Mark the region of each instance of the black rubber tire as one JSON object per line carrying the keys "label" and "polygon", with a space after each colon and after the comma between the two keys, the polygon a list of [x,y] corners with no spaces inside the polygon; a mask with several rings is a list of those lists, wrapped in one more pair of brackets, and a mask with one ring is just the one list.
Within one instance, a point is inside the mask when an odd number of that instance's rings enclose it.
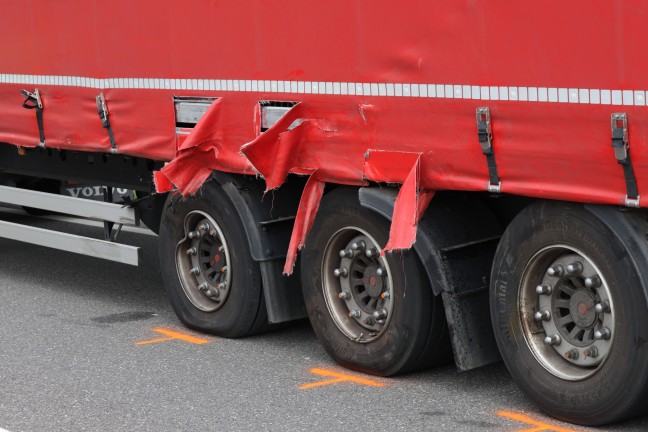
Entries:
{"label": "black rubber tire", "polygon": [[[252,259],[244,227],[233,205],[227,195],[216,182],[207,181],[196,194],[185,199],[178,195],[169,194],[163,210],[159,236],[161,270],[168,297],[173,308],[179,319],[189,328],[229,338],[241,337],[265,331],[269,329],[259,264]],[[220,226],[230,251],[232,277],[231,290],[223,306],[216,311],[206,312],[196,308],[185,294],[178,276],[175,256],[176,246],[184,236],[184,220],[186,215],[193,210],[200,210],[210,215]]]}
{"label": "black rubber tire", "polygon": [[[517,216],[504,233],[495,256],[492,270],[490,303],[495,335],[503,359],[513,378],[535,404],[546,413],[559,419],[577,424],[593,426],[619,421],[643,413],[648,401],[648,307],[640,273],[648,272],[645,257],[634,255],[617,236],[645,235],[638,232],[612,232],[599,218],[579,204],[555,202],[543,202],[531,205]],[[538,251],[553,244],[564,245],[581,251],[593,260],[607,281],[615,307],[615,334],[608,358],[595,374],[579,381],[569,381],[558,378],[540,364],[526,342],[518,309],[518,291],[525,266]]]}
{"label": "black rubber tire", "polygon": [[393,278],[394,302],[392,317],[387,330],[375,340],[367,343],[359,343],[350,339],[338,328],[330,314],[323,295],[321,268],[325,247],[332,235],[344,226],[353,226],[366,230],[382,247],[387,243],[390,224],[384,217],[359,205],[357,189],[339,188],[324,196],[302,256],[301,266],[303,292],[309,319],[320,342],[328,354],[340,364],[348,368],[376,375],[387,376],[409,372],[449,361],[450,355],[449,340],[443,307],[440,298],[435,298],[416,254],[412,251],[386,254]]}

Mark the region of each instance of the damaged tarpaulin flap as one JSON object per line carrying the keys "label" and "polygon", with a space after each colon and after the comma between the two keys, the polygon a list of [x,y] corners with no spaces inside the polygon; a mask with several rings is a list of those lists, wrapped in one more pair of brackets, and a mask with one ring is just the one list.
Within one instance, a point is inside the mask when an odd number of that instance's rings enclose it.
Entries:
{"label": "damaged tarpaulin flap", "polygon": [[[301,144],[307,142],[313,142],[324,134],[330,133],[334,131],[330,121],[320,119],[304,118],[306,109],[304,103],[298,103],[282,116],[280,120],[250,143],[243,146],[241,150],[253,166],[264,178],[266,182],[266,190],[275,189],[283,184],[290,171],[305,174],[313,172],[316,167],[301,167]],[[294,128],[289,129],[297,120],[298,124]]]}
{"label": "damaged tarpaulin flap", "polygon": [[304,188],[297,213],[295,222],[291,237],[283,273],[286,275],[292,275],[298,251],[305,245],[306,239],[311,229],[324,192],[325,183],[321,181],[317,178],[317,171],[311,175]]}
{"label": "damaged tarpaulin flap", "polygon": [[434,195],[434,191],[419,190],[419,182],[421,158],[419,156],[414,164],[402,185],[396,199],[391,223],[389,239],[387,244],[382,252],[389,251],[408,249],[413,245],[416,240],[416,234],[418,222],[424,213]]}
{"label": "damaged tarpaulin flap", "polygon": [[176,187],[184,197],[195,193],[208,178],[212,170],[218,167],[219,150],[224,146],[223,128],[219,126],[221,119],[223,99],[217,99],[208,109],[192,131],[190,135],[178,150],[174,159],[153,175],[158,193],[169,191]]}

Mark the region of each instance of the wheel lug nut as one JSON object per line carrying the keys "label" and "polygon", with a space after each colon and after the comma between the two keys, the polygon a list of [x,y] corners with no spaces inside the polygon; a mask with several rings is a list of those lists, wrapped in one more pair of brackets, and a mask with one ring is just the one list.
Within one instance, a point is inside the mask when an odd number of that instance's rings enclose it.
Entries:
{"label": "wheel lug nut", "polygon": [[364,241],[358,241],[360,242],[355,242],[351,244],[351,249],[358,251],[363,250],[365,249],[366,245]]}
{"label": "wheel lug nut", "polygon": [[595,310],[598,313],[606,313],[610,312],[610,308],[609,303],[608,301],[604,301],[595,305]]}
{"label": "wheel lug nut", "polygon": [[561,342],[561,337],[557,334],[553,334],[553,335],[545,337],[544,342],[546,343],[544,344],[556,346],[560,344]]}
{"label": "wheel lug nut", "polygon": [[212,229],[212,230],[209,231],[209,235],[213,237],[217,236],[217,232],[216,231]]}
{"label": "wheel lug nut", "polygon": [[538,311],[535,313],[534,317],[536,321],[548,321],[551,319],[551,315],[550,311],[545,309],[546,310]]}
{"label": "wheel lug nut", "polygon": [[346,277],[348,274],[348,270],[344,267],[340,267],[342,268],[336,269],[334,271],[334,276],[339,278],[340,277]]}
{"label": "wheel lug nut", "polygon": [[376,275],[381,277],[386,275],[386,271],[382,268],[378,268],[376,271]]}
{"label": "wheel lug nut", "polygon": [[373,318],[369,317],[365,319],[364,322],[367,325],[373,325],[375,324],[375,320]]}
{"label": "wheel lug nut", "polygon": [[351,296],[349,291],[345,290],[338,294],[338,298],[345,300],[350,299]]}
{"label": "wheel lug nut", "polygon": [[224,246],[222,245],[218,247],[217,250],[219,252],[223,252],[224,248]]}
{"label": "wheel lug nut", "polygon": [[209,285],[205,282],[198,284],[198,289],[202,291],[207,291],[209,289]]}
{"label": "wheel lug nut", "polygon": [[390,297],[390,293],[386,291],[386,292],[381,293],[380,297],[383,299],[389,299]]}
{"label": "wheel lug nut", "polygon": [[198,231],[192,231],[188,233],[188,237],[191,239],[197,238],[202,236],[201,235],[202,233]]}
{"label": "wheel lug nut", "polygon": [[574,262],[569,264],[568,264],[566,268],[567,272],[571,274],[580,274],[583,270],[583,266],[581,262],[577,261]]}
{"label": "wheel lug nut", "polygon": [[585,278],[584,282],[586,287],[589,288],[598,288],[602,283],[599,277],[595,275],[594,276]]}
{"label": "wheel lug nut", "polygon": [[223,266],[221,269],[221,273],[225,273],[228,269],[228,267],[227,266]]}
{"label": "wheel lug nut", "polygon": [[356,309],[354,309],[350,311],[348,315],[349,315],[350,318],[360,318],[361,314],[360,310]]}
{"label": "wheel lug nut", "polygon": [[598,351],[596,347],[592,346],[588,348],[586,348],[583,352],[583,354],[585,358],[589,357],[594,358],[598,357]]}
{"label": "wheel lug nut", "polygon": [[574,349],[571,349],[564,354],[565,358],[568,359],[574,360],[578,359],[579,355],[579,354],[578,350]]}
{"label": "wheel lug nut", "polygon": [[547,295],[551,293],[552,292],[552,288],[551,285],[547,284],[541,284],[537,286],[535,292],[539,295]]}
{"label": "wheel lug nut", "polygon": [[340,251],[339,256],[342,258],[352,258],[354,255],[354,251],[351,249],[344,249]]}
{"label": "wheel lug nut", "polygon": [[198,230],[202,231],[206,231],[210,229],[210,225],[207,223],[202,223],[198,228]]}
{"label": "wheel lug nut", "polygon": [[197,251],[198,250],[194,247],[192,247],[188,249],[187,248],[186,253],[188,255],[196,255]]}
{"label": "wheel lug nut", "polygon": [[197,267],[195,267],[190,270],[190,273],[195,276],[199,274],[200,274],[200,269]]}
{"label": "wheel lug nut", "polygon": [[370,258],[378,255],[378,250],[375,248],[371,248],[365,251],[365,255]]}
{"label": "wheel lug nut", "polygon": [[387,310],[383,308],[384,309],[377,310],[373,312],[373,317],[378,320],[382,320],[386,318],[388,313],[387,314]]}
{"label": "wheel lug nut", "polygon": [[547,271],[547,274],[550,276],[559,277],[563,275],[564,271],[564,269],[562,265],[551,266]]}
{"label": "wheel lug nut", "polygon": [[611,333],[609,329],[604,327],[600,330],[595,331],[594,336],[595,340],[609,340],[611,336]]}
{"label": "wheel lug nut", "polygon": [[216,298],[220,296],[220,292],[218,290],[214,290],[210,288],[204,293],[209,297],[216,297]]}

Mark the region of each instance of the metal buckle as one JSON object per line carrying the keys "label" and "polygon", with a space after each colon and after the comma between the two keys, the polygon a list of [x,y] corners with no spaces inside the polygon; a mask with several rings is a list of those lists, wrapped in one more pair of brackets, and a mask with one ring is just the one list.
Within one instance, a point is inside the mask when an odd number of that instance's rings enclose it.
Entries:
{"label": "metal buckle", "polygon": [[484,154],[489,154],[492,150],[492,139],[491,120],[490,111],[488,107],[479,107],[476,111],[476,117],[478,132],[479,141]]}
{"label": "metal buckle", "polygon": [[614,148],[615,156],[618,162],[621,163],[626,161],[628,157],[629,140],[628,139],[628,121],[626,113],[612,113],[611,118],[612,146]]}
{"label": "metal buckle", "polygon": [[501,182],[497,183],[496,185],[489,183],[487,187],[488,192],[493,193],[500,193],[501,191]]}
{"label": "metal buckle", "polygon": [[640,208],[640,198],[639,194],[636,198],[629,198],[626,194],[625,201],[625,205],[626,207],[635,208]]}

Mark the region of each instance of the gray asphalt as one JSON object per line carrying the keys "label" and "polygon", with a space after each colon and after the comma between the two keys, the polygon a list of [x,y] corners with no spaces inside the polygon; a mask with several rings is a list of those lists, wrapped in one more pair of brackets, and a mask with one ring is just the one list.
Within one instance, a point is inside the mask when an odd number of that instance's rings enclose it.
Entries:
{"label": "gray asphalt", "polygon": [[[9,431],[133,431],[137,430],[296,431],[400,430],[415,431],[513,431],[537,427],[498,415],[502,411],[526,416],[536,421],[572,430],[594,430],[567,425],[541,414],[521,393],[501,363],[462,374],[450,366],[397,378],[381,379],[344,370],[331,361],[319,345],[307,321],[300,321],[273,333],[237,340],[228,340],[197,334],[182,327],[168,304],[158,270],[156,237],[135,232],[122,233],[122,241],[144,248],[144,265],[137,268],[0,239],[0,428]],[[379,388],[347,381],[304,389],[298,387],[330,378],[313,374],[314,367],[383,384]],[[78,234],[99,236],[101,232],[97,227],[31,218],[34,225],[69,229]],[[176,339],[141,345],[135,343],[166,337],[152,329],[161,328],[204,339],[208,343],[196,344]],[[599,430],[648,431],[648,416],[634,421]],[[0,218],[15,221],[27,218],[13,213],[0,213]]]}

